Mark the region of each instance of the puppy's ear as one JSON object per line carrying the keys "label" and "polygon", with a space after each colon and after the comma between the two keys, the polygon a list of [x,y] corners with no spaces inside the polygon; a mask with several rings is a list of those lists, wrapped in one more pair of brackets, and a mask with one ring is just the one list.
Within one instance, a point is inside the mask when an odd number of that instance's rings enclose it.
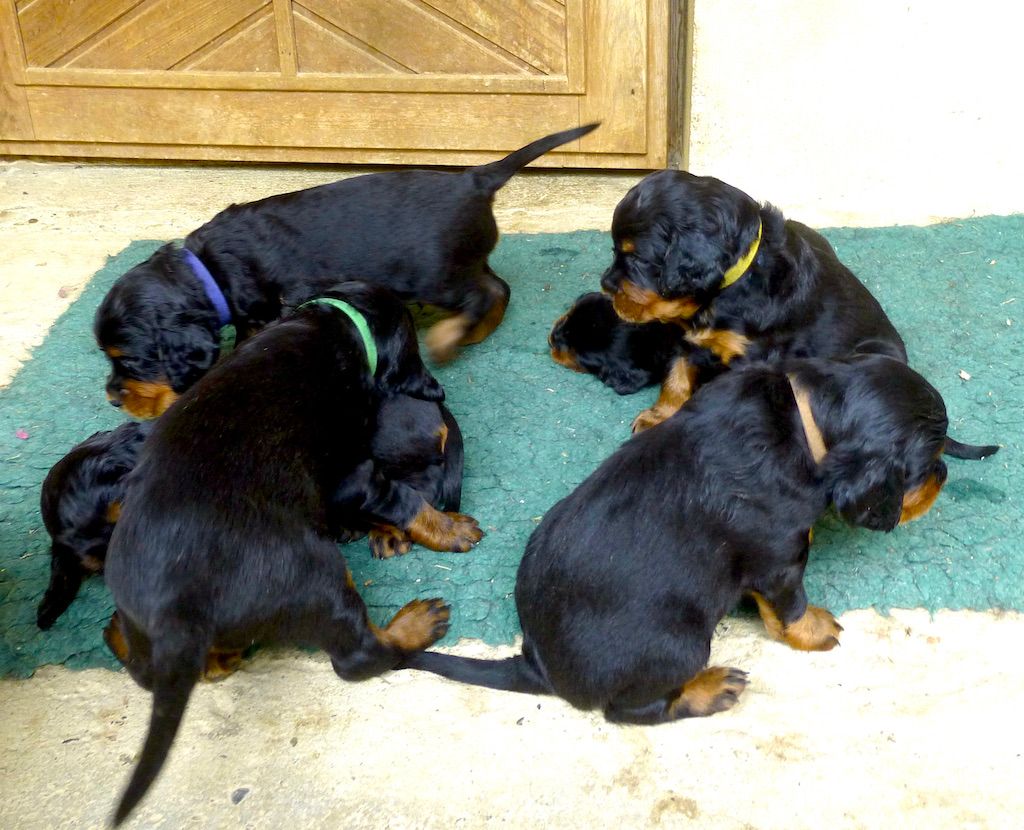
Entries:
{"label": "puppy's ear", "polygon": [[416,352],[399,357],[397,361],[388,358],[379,373],[377,381],[380,388],[388,394],[402,394],[425,401],[440,402],[445,398],[444,389],[434,376],[429,372]]}
{"label": "puppy's ear", "polygon": [[625,361],[616,361],[610,360],[603,364],[596,373],[602,382],[611,388],[619,395],[626,395],[636,393],[652,383],[650,372],[632,365]]}
{"label": "puppy's ear", "polygon": [[824,462],[824,475],[831,488],[832,500],[843,519],[851,524],[873,530],[889,532],[895,528],[900,518],[904,494],[905,472],[900,464],[889,457],[873,453],[836,448],[830,450]]}
{"label": "puppy's ear", "polygon": [[186,390],[201,377],[213,365],[218,353],[218,348],[211,333],[203,326],[188,320],[186,315],[178,315],[173,326],[162,328],[159,335],[161,365],[173,390],[180,393]]}

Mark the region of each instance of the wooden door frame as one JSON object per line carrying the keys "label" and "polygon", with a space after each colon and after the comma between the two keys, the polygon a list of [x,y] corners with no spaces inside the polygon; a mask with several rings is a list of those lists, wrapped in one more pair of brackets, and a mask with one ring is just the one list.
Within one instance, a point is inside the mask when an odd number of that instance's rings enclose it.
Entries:
{"label": "wooden door frame", "polygon": [[[374,92],[374,80],[355,80],[345,92],[337,91],[338,78],[301,77],[303,96],[324,96],[317,106],[339,105],[354,113],[362,106],[390,105],[399,113],[401,100],[420,106],[454,107],[454,119],[471,116],[479,100],[513,107],[554,130],[593,120],[603,120],[603,128],[572,146],[538,159],[537,166],[636,169],[654,169],[685,160],[692,2],[677,0],[640,0],[626,9],[642,18],[646,28],[646,64],[641,67],[642,98],[628,80],[604,71],[603,50],[613,50],[617,33],[607,29],[616,11],[615,0],[586,0],[585,79],[569,49],[566,78],[532,79],[532,91],[517,91],[526,81],[518,78],[498,78],[484,90],[469,91],[466,78],[447,78],[452,88],[441,93],[418,91],[429,79],[414,76],[402,80],[409,92]],[[269,146],[254,140],[248,144],[161,143],[150,140],[74,141],[55,127],[78,98],[86,102],[84,113],[98,120],[129,118],[132,110],[166,92],[171,103],[170,120],[197,106],[200,119],[216,112],[215,78],[168,78],[169,72],[133,72],[131,87],[103,75],[104,70],[61,70],[26,68],[13,0],[0,0],[0,104],[0,154],[87,158],[441,165],[480,164],[517,145],[497,134],[493,147],[470,149],[456,146],[415,149],[385,149],[369,147]],[[288,83],[270,91],[266,80],[252,77],[250,73],[240,95],[269,96],[291,90]],[[279,38],[283,66],[294,65],[294,46]],[[178,96],[189,97],[174,110]],[[535,136],[515,137],[521,144]],[[600,105],[601,96],[615,111]],[[258,124],[251,134],[258,139]]]}

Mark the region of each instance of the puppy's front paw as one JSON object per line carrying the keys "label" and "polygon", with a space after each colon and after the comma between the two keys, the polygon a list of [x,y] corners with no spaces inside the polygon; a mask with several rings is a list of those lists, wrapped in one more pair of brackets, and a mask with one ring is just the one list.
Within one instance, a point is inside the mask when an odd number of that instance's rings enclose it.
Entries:
{"label": "puppy's front paw", "polygon": [[632,433],[635,434],[642,432],[655,426],[666,420],[667,416],[656,408],[651,408],[641,411],[634,420],[632,426]]}
{"label": "puppy's front paw", "polygon": [[380,526],[372,529],[368,535],[369,547],[374,558],[385,559],[408,553],[412,545],[412,541],[406,533],[400,529],[388,526]]}
{"label": "puppy's front paw", "polygon": [[828,651],[839,645],[839,635],[843,628],[829,611],[823,608],[809,605],[804,615],[797,621],[782,628],[782,639],[794,649],[812,651]]}
{"label": "puppy's front paw", "polygon": [[384,629],[382,635],[392,647],[404,652],[413,652],[425,649],[444,636],[449,629],[450,607],[440,598],[424,600],[413,600],[401,608]]}
{"label": "puppy's front paw", "polygon": [[445,514],[427,505],[411,522],[408,531],[410,537],[417,543],[436,551],[446,551],[465,552],[470,550],[484,535],[475,519],[467,515],[453,512]]}

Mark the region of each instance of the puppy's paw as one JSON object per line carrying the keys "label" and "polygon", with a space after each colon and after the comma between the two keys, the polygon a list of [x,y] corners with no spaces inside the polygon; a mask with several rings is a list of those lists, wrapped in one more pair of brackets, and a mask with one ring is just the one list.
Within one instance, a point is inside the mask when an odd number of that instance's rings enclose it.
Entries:
{"label": "puppy's paw", "polygon": [[484,534],[475,518],[465,514],[450,512],[444,514],[452,520],[451,537],[451,546],[445,549],[460,552],[465,552],[470,550],[483,538]]}
{"label": "puppy's paw", "polygon": [[412,541],[406,533],[398,528],[387,526],[380,526],[371,530],[368,535],[369,547],[374,558],[385,559],[408,553],[412,545]]}
{"label": "puppy's paw", "polygon": [[450,607],[440,598],[424,600],[413,600],[401,608],[381,633],[381,637],[392,647],[404,652],[413,652],[425,649],[444,636],[449,629]]}
{"label": "puppy's paw", "polygon": [[727,667],[709,667],[700,672],[684,684],[678,696],[670,705],[670,716],[675,717],[701,717],[730,709],[737,703],[740,694],[748,684],[747,673],[735,668]]}
{"label": "puppy's paw", "polygon": [[217,682],[234,673],[241,666],[243,651],[210,651],[207,655],[202,679],[207,682]]}
{"label": "puppy's paw", "polygon": [[466,334],[466,322],[462,315],[457,315],[440,321],[432,326],[428,331],[425,337],[425,344],[433,361],[439,365],[450,361],[457,355],[460,345]]}
{"label": "puppy's paw", "polygon": [[812,651],[828,651],[839,645],[839,634],[843,629],[832,614],[824,608],[809,605],[804,615],[798,620],[784,627],[782,631],[782,639],[794,649]]}
{"label": "puppy's paw", "polygon": [[645,431],[663,422],[667,418],[666,414],[653,407],[648,409],[641,411],[632,423],[632,433],[635,434]]}
{"label": "puppy's paw", "polygon": [[470,550],[484,535],[475,519],[467,515],[453,512],[445,514],[427,505],[411,522],[408,531],[410,537],[417,543],[436,551],[446,551],[465,552]]}

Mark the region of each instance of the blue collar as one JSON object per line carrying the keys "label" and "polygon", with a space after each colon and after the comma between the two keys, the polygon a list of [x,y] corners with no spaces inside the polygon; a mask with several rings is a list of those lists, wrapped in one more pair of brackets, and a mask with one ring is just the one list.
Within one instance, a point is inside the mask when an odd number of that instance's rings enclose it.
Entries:
{"label": "blue collar", "polygon": [[234,348],[236,336],[236,330],[231,321],[231,315],[225,296],[202,261],[190,250],[186,248],[181,248],[183,257],[202,286],[206,295],[215,308],[218,318],[220,346],[222,356]]}

